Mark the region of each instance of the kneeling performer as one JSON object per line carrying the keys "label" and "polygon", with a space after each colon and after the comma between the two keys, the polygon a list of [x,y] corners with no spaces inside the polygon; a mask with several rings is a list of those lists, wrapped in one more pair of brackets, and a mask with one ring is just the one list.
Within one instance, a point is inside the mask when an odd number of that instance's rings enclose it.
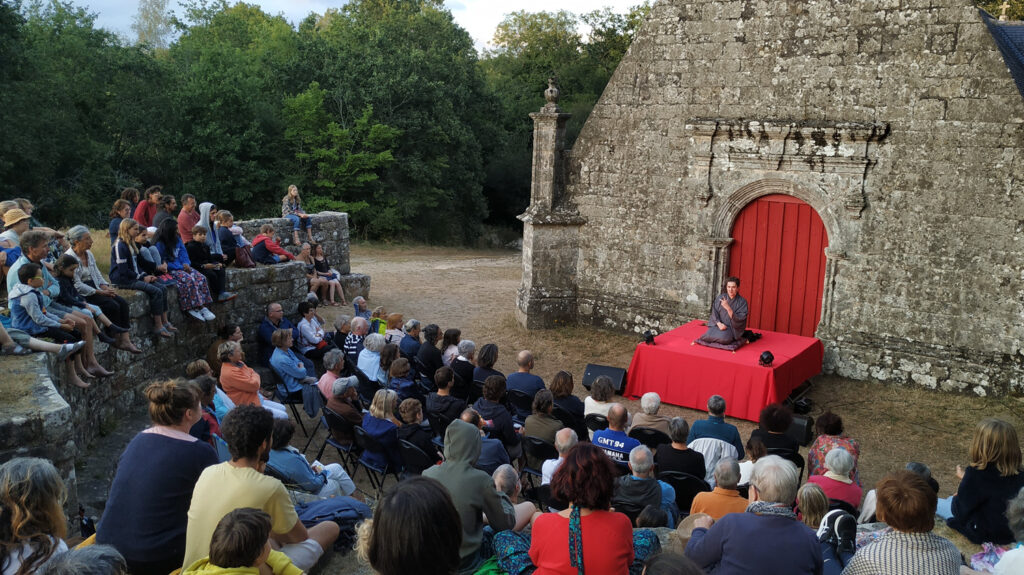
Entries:
{"label": "kneeling performer", "polygon": [[698,339],[697,343],[710,344],[716,347],[738,347],[747,342],[742,339],[746,326],[748,311],[748,303],[739,293],[740,280],[735,276],[727,278],[725,292],[718,297],[713,304],[707,331]]}

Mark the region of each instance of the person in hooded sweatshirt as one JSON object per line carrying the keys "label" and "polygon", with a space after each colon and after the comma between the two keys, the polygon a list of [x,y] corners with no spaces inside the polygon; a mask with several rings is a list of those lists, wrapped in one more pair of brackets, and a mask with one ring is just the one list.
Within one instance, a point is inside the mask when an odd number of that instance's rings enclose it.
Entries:
{"label": "person in hooded sweatshirt", "polygon": [[484,513],[494,533],[513,528],[516,519],[512,509],[503,505],[502,496],[495,490],[491,475],[474,467],[481,450],[481,438],[478,428],[461,420],[454,420],[445,431],[444,451],[445,461],[424,471],[423,476],[437,480],[448,489],[462,522],[463,534],[460,550],[461,561],[460,573],[473,573],[492,553],[491,542],[484,539]]}

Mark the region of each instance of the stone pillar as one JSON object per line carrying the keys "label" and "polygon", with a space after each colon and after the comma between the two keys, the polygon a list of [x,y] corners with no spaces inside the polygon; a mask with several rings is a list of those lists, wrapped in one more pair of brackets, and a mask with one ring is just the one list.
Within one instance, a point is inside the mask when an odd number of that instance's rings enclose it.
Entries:
{"label": "stone pillar", "polygon": [[530,115],[534,122],[533,161],[531,204],[519,218],[524,223],[522,283],[517,295],[516,315],[521,324],[530,329],[554,327],[560,325],[575,323],[577,314],[576,268],[579,257],[579,227],[586,222],[574,208],[566,205],[564,194],[565,125],[572,114],[562,113],[557,105],[559,92],[555,78],[551,78],[545,94],[547,104],[538,112]]}

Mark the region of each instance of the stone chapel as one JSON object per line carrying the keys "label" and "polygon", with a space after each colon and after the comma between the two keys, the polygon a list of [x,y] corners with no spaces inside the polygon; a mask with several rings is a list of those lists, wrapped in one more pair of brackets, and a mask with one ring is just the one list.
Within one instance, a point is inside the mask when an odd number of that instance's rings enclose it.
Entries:
{"label": "stone chapel", "polygon": [[967,0],[850,0],[842,3],[801,0],[658,0],[571,149],[564,149],[565,116],[557,107],[557,87],[548,88],[548,104],[532,116],[535,126],[532,199],[524,215],[523,274],[516,315],[529,329],[579,323],[637,332],[665,332],[693,318],[705,318],[726,277],[738,275],[751,308],[750,327],[814,336],[825,343],[825,371],[839,375],[984,395],[1024,392],[1024,44],[1024,24],[995,21]]}

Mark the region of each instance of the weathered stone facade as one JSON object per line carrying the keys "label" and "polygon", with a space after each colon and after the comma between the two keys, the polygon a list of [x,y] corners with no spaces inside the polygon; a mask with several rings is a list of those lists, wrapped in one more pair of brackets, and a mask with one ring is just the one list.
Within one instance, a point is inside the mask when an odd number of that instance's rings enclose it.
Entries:
{"label": "weathered stone facade", "polygon": [[[19,456],[36,456],[51,459],[65,477],[70,497],[66,508],[71,512],[77,511],[75,461],[94,439],[116,424],[118,419],[142,409],[146,402],[143,392],[148,383],[161,378],[183,377],[187,362],[205,357],[209,346],[215,341],[218,328],[229,322],[239,324],[245,336],[242,347],[254,368],[257,355],[256,333],[268,303],[280,301],[287,316],[295,319],[297,306],[307,295],[307,282],[302,264],[289,263],[246,269],[228,268],[228,288],[239,295],[233,301],[209,306],[217,316],[216,321],[203,323],[185,317],[178,307],[176,289],[168,290],[170,320],[180,330],[172,340],[151,335],[153,327],[147,298],[139,292],[123,290],[119,293],[129,301],[132,319],[132,339],[144,353],[135,356],[99,343],[97,349],[99,361],[115,373],[112,377],[94,381],[88,390],[63,383],[62,366],[54,365],[53,355],[38,353],[23,357],[6,357],[0,360],[3,378],[0,390],[0,462]],[[323,219],[324,229],[337,230],[344,226],[344,239],[335,250],[345,258],[338,258],[336,267],[348,270],[347,214],[331,214]],[[370,279],[367,275],[349,273],[341,278],[348,297],[369,296]],[[114,461],[108,470],[87,470],[92,473],[113,473]]]}
{"label": "weathered stone facade", "polygon": [[[564,189],[534,197],[525,219],[523,288],[519,295],[520,319],[531,328],[571,321],[639,332],[650,327],[664,332],[690,319],[705,316],[727,270],[732,223],[743,206],[765,194],[787,194],[805,201],[820,214],[829,237],[821,318],[816,335],[826,343],[826,370],[845,376],[980,394],[1024,392],[1024,129],[1024,103],[988,30],[970,0],[860,0],[852,2],[660,0],[614,75],[566,160],[564,173],[542,176],[565,181]],[[543,269],[556,270],[555,277],[542,280]],[[547,129],[536,117],[538,135]]]}

